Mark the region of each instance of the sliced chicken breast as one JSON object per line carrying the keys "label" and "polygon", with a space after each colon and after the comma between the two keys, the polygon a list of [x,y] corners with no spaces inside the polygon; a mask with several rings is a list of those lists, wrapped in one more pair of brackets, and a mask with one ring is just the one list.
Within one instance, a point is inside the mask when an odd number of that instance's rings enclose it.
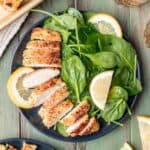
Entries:
{"label": "sliced chicken breast", "polygon": [[61,67],[61,63],[60,52],[59,50],[52,50],[54,51],[50,50],[43,49],[39,50],[39,49],[32,50],[28,49],[30,50],[25,50],[23,53],[23,62],[22,62],[24,66],[35,67]]}
{"label": "sliced chicken breast", "polygon": [[25,49],[27,50],[24,50],[23,54],[23,58],[34,58],[38,57],[45,58],[49,58],[50,59],[54,57],[56,58],[60,58],[60,51],[58,49],[54,50],[50,49],[33,49],[35,50],[29,49]]}
{"label": "sliced chicken breast", "polygon": [[87,125],[83,128],[79,134],[80,136],[87,135],[91,134],[98,131],[100,129],[100,125],[98,121],[97,121],[95,117],[92,117],[89,121]]}
{"label": "sliced chicken breast", "polygon": [[28,144],[24,142],[22,147],[21,150],[36,150],[37,148],[37,146],[32,144]]}
{"label": "sliced chicken breast", "polygon": [[53,41],[59,41],[60,43],[61,39],[60,33],[58,33],[58,32],[47,29],[41,28],[34,28],[31,34],[31,40],[38,40]]}
{"label": "sliced chicken breast", "polygon": [[38,86],[44,83],[57,76],[61,73],[60,72],[58,69],[44,68],[46,69],[40,69],[36,70],[25,76],[23,82],[23,86],[26,88],[33,88]]}
{"label": "sliced chicken breast", "polygon": [[64,82],[56,81],[55,83],[51,84],[50,82],[49,87],[50,88],[43,90],[45,89],[40,90],[34,89],[32,93],[29,98],[30,101],[34,102],[35,106],[35,107],[40,105],[43,104],[42,108],[43,107],[45,108],[44,110],[50,109],[52,108],[62,101],[66,98],[68,97],[69,93],[66,86]]}
{"label": "sliced chicken breast", "polygon": [[60,77],[57,77],[53,78],[46,82],[36,87],[33,91],[34,93],[38,95],[39,94],[43,93],[45,91],[50,88],[52,88],[57,85],[63,83],[62,79]]}
{"label": "sliced chicken breast", "polygon": [[[71,101],[70,100],[66,100],[64,101],[51,109],[47,109],[43,107],[40,109],[39,114],[41,117],[43,121],[43,124],[48,128],[52,127],[54,125],[64,116],[73,108],[73,105]],[[46,111],[44,110],[42,109],[46,109]]]}
{"label": "sliced chicken breast", "polygon": [[85,127],[88,122],[89,119],[88,114],[87,114],[83,116],[72,125],[71,126],[67,128],[67,133],[71,136],[73,137],[76,136],[81,132],[79,131],[82,131],[84,127]]}
{"label": "sliced chicken breast", "polygon": [[46,41],[39,40],[35,40],[33,41],[29,41],[26,46],[27,49],[32,49],[30,50],[38,49],[53,50],[60,50],[60,42],[56,42]]}
{"label": "sliced chicken breast", "polygon": [[66,126],[70,126],[75,123],[76,119],[77,120],[82,116],[87,113],[90,108],[90,105],[88,101],[86,100],[83,101],[79,104],[67,115],[60,121],[62,123]]}

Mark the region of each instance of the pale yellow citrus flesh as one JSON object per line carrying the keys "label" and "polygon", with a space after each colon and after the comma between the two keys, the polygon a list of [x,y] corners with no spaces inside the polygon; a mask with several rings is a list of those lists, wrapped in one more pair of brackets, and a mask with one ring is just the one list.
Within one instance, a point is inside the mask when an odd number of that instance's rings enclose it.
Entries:
{"label": "pale yellow citrus flesh", "polygon": [[142,145],[143,150],[150,150],[150,116],[137,116],[138,123],[139,127],[140,134]]}
{"label": "pale yellow citrus flesh", "polygon": [[132,146],[127,142],[125,142],[123,146],[120,150],[133,150]]}
{"label": "pale yellow citrus flesh", "polygon": [[90,87],[90,93],[93,101],[97,107],[103,110],[105,106],[107,99],[108,94],[111,84],[113,73],[113,71],[106,71],[104,72],[103,72],[95,76],[91,82]]}
{"label": "pale yellow citrus flesh", "polygon": [[34,72],[34,69],[26,67],[21,67],[14,72],[12,74],[9,78],[7,84],[7,88],[8,94],[11,100],[16,106],[27,109],[30,108],[34,107],[33,106],[33,102],[29,101],[22,96],[20,91],[22,91],[22,94],[24,94],[29,91],[27,90],[29,89],[25,89],[21,86],[20,85],[18,89],[18,85],[22,83],[19,83],[21,78],[27,74],[32,72],[33,70]]}
{"label": "pale yellow citrus flesh", "polygon": [[98,13],[100,14],[96,14],[89,19],[89,22],[95,25],[99,31],[103,34],[106,34],[115,35],[119,37],[122,37],[123,33],[122,35],[122,30],[120,25],[116,19],[112,16],[108,14]]}

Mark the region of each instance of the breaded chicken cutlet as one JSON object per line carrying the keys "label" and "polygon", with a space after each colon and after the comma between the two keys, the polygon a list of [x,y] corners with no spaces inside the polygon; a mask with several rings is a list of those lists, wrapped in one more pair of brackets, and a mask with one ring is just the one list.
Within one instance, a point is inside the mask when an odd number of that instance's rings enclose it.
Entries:
{"label": "breaded chicken cutlet", "polygon": [[32,144],[28,144],[24,142],[22,147],[21,150],[36,150],[37,148],[37,146]]}
{"label": "breaded chicken cutlet", "polygon": [[57,42],[61,42],[61,37],[59,33],[55,31],[47,29],[41,28],[34,28],[31,34],[31,40],[41,40],[46,41]]}
{"label": "breaded chicken cutlet", "polygon": [[70,126],[75,123],[76,119],[77,120],[85,114],[87,113],[90,108],[90,105],[87,100],[82,101],[80,104],[79,104],[67,115],[60,121],[62,123],[66,126]]}
{"label": "breaded chicken cutlet", "polygon": [[26,48],[23,53],[23,64],[24,66],[35,67],[53,67],[60,68],[61,66],[61,59],[60,46],[61,38],[60,33],[48,29],[40,28],[34,28],[31,34],[31,41],[28,42],[26,46]]}
{"label": "breaded chicken cutlet", "polygon": [[50,41],[35,40],[33,41],[29,41],[26,46],[26,48],[31,50],[34,49],[32,50],[37,49],[52,50],[60,50],[60,42],[58,41],[55,42],[54,40],[54,42]]}
{"label": "breaded chicken cutlet", "polygon": [[47,109],[43,107],[42,107],[39,112],[39,114],[41,117],[44,125],[48,128],[52,127],[54,125],[63,117],[73,108],[73,106],[72,102],[68,99],[64,101],[51,109],[46,110],[46,111],[42,109]]}
{"label": "breaded chicken cutlet", "polygon": [[95,117],[92,117],[83,129],[82,129],[78,135],[83,136],[84,135],[88,135],[93,133],[99,131],[100,127],[100,125],[98,121],[97,121]]}
{"label": "breaded chicken cutlet", "polygon": [[66,86],[64,82],[60,81],[58,80],[60,79],[56,79],[55,82],[53,78],[52,80],[42,85],[41,88],[38,88],[38,87],[33,90],[29,98],[29,100],[35,103],[36,103],[35,107],[40,105],[43,104],[42,108],[46,108],[44,110],[50,109],[65,99],[69,94],[69,93]]}
{"label": "breaded chicken cutlet", "polygon": [[84,128],[88,122],[89,121],[89,117],[87,114],[83,116],[79,119],[77,120],[79,121],[77,121],[72,125],[67,128],[67,133],[71,136],[73,137],[79,135],[79,134]]}

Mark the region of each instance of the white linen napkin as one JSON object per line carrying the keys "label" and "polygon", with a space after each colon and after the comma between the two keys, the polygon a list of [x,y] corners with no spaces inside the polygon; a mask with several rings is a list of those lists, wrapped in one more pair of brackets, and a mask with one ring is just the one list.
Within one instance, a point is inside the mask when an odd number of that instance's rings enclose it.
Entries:
{"label": "white linen napkin", "polygon": [[3,53],[10,42],[14,36],[18,31],[28,15],[28,13],[25,13],[24,15],[16,20],[8,26],[6,27],[2,30],[0,30],[0,58],[2,57]]}

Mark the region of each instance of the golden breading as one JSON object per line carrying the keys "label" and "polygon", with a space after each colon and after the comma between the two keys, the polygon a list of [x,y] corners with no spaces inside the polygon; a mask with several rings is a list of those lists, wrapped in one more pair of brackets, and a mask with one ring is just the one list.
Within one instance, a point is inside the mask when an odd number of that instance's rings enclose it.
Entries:
{"label": "golden breading", "polygon": [[96,117],[92,117],[89,121],[88,123],[84,128],[79,134],[81,136],[91,134],[98,131],[100,129],[100,125],[99,122],[94,118]]}
{"label": "golden breading", "polygon": [[34,92],[38,94],[40,93],[40,94],[49,88],[51,88],[55,86],[57,84],[58,84],[62,83],[62,79],[59,77],[57,78],[53,78],[46,82],[40,85],[34,89]]}
{"label": "golden breading", "polygon": [[56,42],[46,41],[39,40],[35,40],[33,41],[29,41],[26,46],[27,49],[35,50],[36,49],[43,49],[46,50],[44,49],[49,50],[60,50],[60,42]]}
{"label": "golden breading", "polygon": [[60,58],[60,51],[58,50],[53,50],[39,49],[30,50],[32,49],[27,49],[23,51],[23,58],[34,58],[38,57],[45,58],[45,57],[49,58],[53,57]]}
{"label": "golden breading", "polygon": [[48,85],[51,86],[47,89],[46,89],[43,91],[39,90],[41,91],[35,89],[35,91],[34,89],[31,95],[30,94],[29,100],[37,102],[37,106],[38,105],[44,104],[43,105],[42,107],[46,108],[44,110],[50,109],[55,106],[66,98],[68,97],[69,93],[65,84],[62,82],[58,83],[60,82],[58,81],[59,82],[53,85]]}
{"label": "golden breading", "polygon": [[71,126],[67,128],[67,132],[70,136],[74,137],[78,135],[80,132],[80,131],[84,130],[83,129],[87,124],[89,120],[88,114],[87,114],[83,116],[72,125]]}
{"label": "golden breading", "polygon": [[39,28],[34,28],[31,34],[31,40],[38,40],[53,41],[53,42],[56,41],[61,42],[61,37],[59,32],[58,34],[58,32],[47,29],[41,28],[37,27]]}
{"label": "golden breading", "polygon": [[45,101],[42,107],[46,109],[50,109],[54,107],[56,105],[62,101],[66,98],[67,98],[69,94],[68,90],[66,86],[64,86],[60,88],[50,97],[49,98],[47,101]]}
{"label": "golden breading", "polygon": [[37,148],[37,146],[32,144],[23,143],[23,145],[21,149],[22,150],[36,150]]}
{"label": "golden breading", "polygon": [[54,125],[64,116],[73,108],[73,105],[71,101],[70,100],[66,100],[64,101],[51,109],[47,109],[43,107],[41,107],[40,111],[39,109],[39,114],[41,117],[43,121],[43,124],[48,128],[52,127]]}
{"label": "golden breading", "polygon": [[1,0],[1,2],[0,2],[5,9],[9,11],[16,11],[22,4],[24,0]]}
{"label": "golden breading", "polygon": [[82,116],[87,113],[90,108],[90,105],[88,101],[86,100],[83,101],[78,105],[66,116],[60,121],[62,123],[66,126],[70,126],[78,119]]}
{"label": "golden breading", "polygon": [[24,66],[39,67],[61,67],[61,63],[60,52],[57,50],[52,51],[50,50],[25,50],[23,53],[23,64]]}
{"label": "golden breading", "polygon": [[51,109],[61,102],[66,98],[68,97],[69,93],[67,90],[67,89],[66,85],[62,82],[62,83],[55,86],[49,90],[49,95],[46,96],[46,98],[43,98],[45,95],[46,94],[43,94],[44,96],[40,95],[42,96],[40,96],[42,100],[43,99],[43,103],[44,103],[41,108],[41,117],[43,113],[44,115],[45,113],[45,112],[49,111]]}

